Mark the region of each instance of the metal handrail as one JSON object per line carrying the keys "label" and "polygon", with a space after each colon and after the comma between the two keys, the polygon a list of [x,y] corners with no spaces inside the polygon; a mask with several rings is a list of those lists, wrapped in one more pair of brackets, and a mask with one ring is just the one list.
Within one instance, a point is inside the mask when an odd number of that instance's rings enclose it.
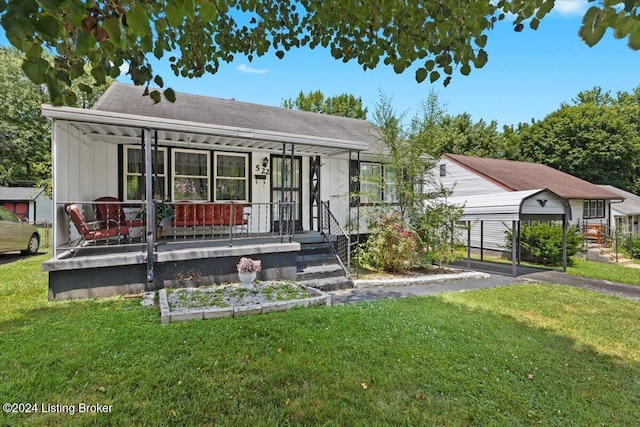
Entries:
{"label": "metal handrail", "polygon": [[[147,241],[151,241],[149,233],[153,235],[154,248],[157,244],[165,245],[199,243],[210,241],[218,244],[223,240],[231,247],[236,241],[252,239],[270,239],[274,242],[290,242],[295,229],[290,222],[288,212],[294,212],[296,202],[243,203],[239,202],[161,202],[183,214],[185,221],[181,222],[168,218],[156,225],[164,225],[164,238],[158,239],[157,230],[147,230],[146,211],[142,203],[122,202],[98,202],[107,205],[118,205],[125,209],[126,221],[119,218],[109,218],[110,222],[98,221],[105,224],[105,230],[129,223],[127,236],[118,234],[100,241],[87,241],[82,239],[66,212],[62,213],[67,219],[66,239],[62,236],[62,240],[54,250],[54,255],[71,253],[90,248],[102,251],[113,251],[117,248],[131,248],[137,246],[144,252]],[[77,205],[86,223],[97,223],[96,201],[61,201],[56,204],[56,208],[64,211],[66,205],[73,204]],[[132,220],[137,226],[130,226]]]}
{"label": "metal handrail", "polygon": [[[345,273],[346,278],[350,278],[351,260],[351,246],[350,237],[341,226],[334,215],[330,210],[329,201],[321,202],[320,231],[324,237]],[[335,236],[335,245],[330,237]]]}

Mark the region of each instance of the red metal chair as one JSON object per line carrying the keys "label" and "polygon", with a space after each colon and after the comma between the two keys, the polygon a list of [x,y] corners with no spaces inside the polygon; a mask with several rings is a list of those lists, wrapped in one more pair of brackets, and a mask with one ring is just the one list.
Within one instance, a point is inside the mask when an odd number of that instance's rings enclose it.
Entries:
{"label": "red metal chair", "polygon": [[74,204],[68,204],[65,208],[78,232],[82,237],[76,246],[80,246],[87,242],[96,242],[100,240],[107,240],[115,238],[119,241],[120,239],[129,237],[129,228],[125,225],[120,225],[117,221],[113,220],[89,222],[86,222],[78,206]]}
{"label": "red metal chair", "polygon": [[118,198],[106,196],[96,199],[93,204],[97,220],[106,223],[110,221],[114,221],[118,223],[118,225],[123,225],[131,228],[134,227],[142,227],[145,222],[141,219],[128,219]]}

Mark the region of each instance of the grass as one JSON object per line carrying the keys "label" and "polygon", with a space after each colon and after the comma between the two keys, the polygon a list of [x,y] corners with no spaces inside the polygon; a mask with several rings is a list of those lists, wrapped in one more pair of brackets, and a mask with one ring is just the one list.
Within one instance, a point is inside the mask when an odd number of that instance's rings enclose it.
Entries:
{"label": "grass", "polygon": [[[610,281],[619,283],[635,285],[640,285],[640,270],[626,267],[612,263],[602,263],[593,261],[589,261],[579,258],[573,256],[567,268],[567,274],[575,276],[585,277]],[[521,266],[537,268],[541,269],[558,270],[558,267],[549,267],[525,262],[521,262]],[[486,256],[484,258],[486,262],[507,263],[511,264],[511,260],[505,260],[498,257]],[[472,257],[472,259],[479,260],[479,257]]]}
{"label": "grass", "polygon": [[640,285],[640,271],[637,269],[621,266],[614,263],[601,263],[592,261],[588,261],[580,259],[574,259],[573,265],[567,268],[567,273],[575,276],[579,276],[593,278],[634,285]]}
{"label": "grass", "polygon": [[306,426],[437,425],[556,426],[635,425],[640,401],[640,305],[636,302],[555,285],[522,285],[422,298],[410,298],[281,312],[258,316],[160,325],[156,308],[140,306],[138,298],[117,298],[64,302],[46,302],[46,276],[38,270],[46,255],[0,266],[0,395],[4,401],[76,405],[83,403],[112,405],[111,414],[0,414],[0,425],[211,425]]}

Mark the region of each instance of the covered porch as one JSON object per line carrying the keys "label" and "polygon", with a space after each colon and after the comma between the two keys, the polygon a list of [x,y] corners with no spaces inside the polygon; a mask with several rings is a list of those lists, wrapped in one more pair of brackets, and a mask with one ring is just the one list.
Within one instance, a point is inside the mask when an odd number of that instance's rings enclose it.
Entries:
{"label": "covered porch", "polygon": [[331,201],[331,217],[339,224],[347,224],[351,212],[348,199],[352,164],[369,145],[366,135],[358,140],[257,129],[96,110],[43,106],[43,114],[53,121],[54,216],[53,225],[53,258],[42,265],[50,279],[50,298],[107,295],[160,288],[195,275],[219,282],[235,280],[235,265],[241,256],[251,256],[263,261],[262,279],[295,279],[295,254],[301,248],[294,238],[297,234],[323,231],[323,202]]}

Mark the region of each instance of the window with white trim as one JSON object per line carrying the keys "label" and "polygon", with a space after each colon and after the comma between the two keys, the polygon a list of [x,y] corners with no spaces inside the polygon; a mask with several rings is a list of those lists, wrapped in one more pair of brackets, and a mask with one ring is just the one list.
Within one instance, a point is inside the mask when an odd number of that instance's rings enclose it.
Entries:
{"label": "window with white trim", "polygon": [[[123,149],[123,193],[124,201],[141,201],[145,199],[145,178],[143,173],[144,169],[144,152],[140,146],[124,146]],[[166,190],[167,186],[167,172],[166,168],[167,160],[167,152],[166,148],[160,147],[152,152],[153,180],[153,190],[155,199],[165,199],[167,196]]]}
{"label": "window with white trim", "polygon": [[605,218],[605,200],[583,200],[583,218],[587,219],[594,218]]}
{"label": "window with white trim", "polygon": [[361,162],[360,167],[360,191],[362,203],[376,203],[381,201],[383,196],[382,175],[383,171],[382,164],[378,163]]}
{"label": "window with white trim", "polygon": [[210,175],[209,171],[210,159],[210,152],[184,149],[174,149],[172,152],[172,200],[209,200],[210,188]]}
{"label": "window with white trim", "polygon": [[397,202],[397,194],[395,182],[395,172],[390,168],[381,163],[361,162],[360,167],[360,187],[361,201],[364,203],[378,203],[382,201],[386,203],[393,203]]}
{"label": "window with white trim", "polygon": [[234,200],[239,201],[248,201],[249,185],[249,180],[248,176],[249,168],[249,155],[242,153],[216,153],[214,165],[215,192],[214,199],[218,201]]}

